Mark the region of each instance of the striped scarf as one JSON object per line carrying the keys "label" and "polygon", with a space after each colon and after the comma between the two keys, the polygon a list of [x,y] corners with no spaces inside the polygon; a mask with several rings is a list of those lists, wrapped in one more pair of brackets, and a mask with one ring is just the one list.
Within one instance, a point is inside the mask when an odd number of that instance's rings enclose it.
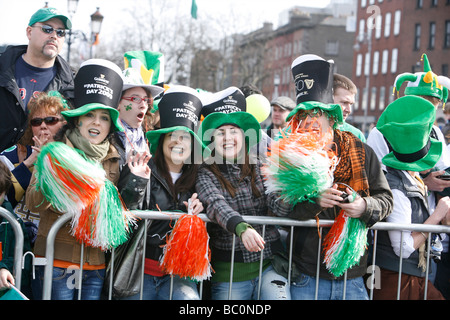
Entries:
{"label": "striped scarf", "polygon": [[363,142],[358,139],[352,134],[346,131],[334,130],[334,142],[336,143],[340,160],[334,172],[334,181],[347,184],[361,196],[369,196],[369,185],[366,171],[365,170],[365,150],[363,144]]}

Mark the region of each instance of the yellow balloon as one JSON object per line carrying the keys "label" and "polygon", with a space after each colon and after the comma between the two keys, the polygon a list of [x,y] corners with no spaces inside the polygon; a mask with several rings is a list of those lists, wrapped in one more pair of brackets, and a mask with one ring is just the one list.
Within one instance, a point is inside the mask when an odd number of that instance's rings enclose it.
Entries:
{"label": "yellow balloon", "polygon": [[260,94],[252,94],[246,98],[246,111],[254,116],[257,120],[260,123],[266,120],[270,114],[270,110],[271,108],[269,100],[267,98]]}

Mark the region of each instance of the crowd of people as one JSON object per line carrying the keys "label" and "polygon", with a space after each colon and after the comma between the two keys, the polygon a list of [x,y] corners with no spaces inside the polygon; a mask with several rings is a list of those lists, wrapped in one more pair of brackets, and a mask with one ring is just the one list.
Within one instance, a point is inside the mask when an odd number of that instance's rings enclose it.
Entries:
{"label": "crowd of people", "polygon": [[[36,257],[45,257],[49,230],[64,211],[55,197],[72,192],[69,185],[50,194],[45,190],[43,177],[51,176],[43,164],[46,158],[63,167],[60,158],[45,157],[49,146],[77,152],[73,160],[80,167],[94,164],[114,188],[127,210],[148,210],[168,212],[203,213],[212,221],[208,225],[211,271],[208,290],[200,295],[197,280],[168,273],[161,263],[166,242],[174,227],[172,220],[138,221],[127,227],[128,240],[115,246],[119,259],[111,256],[110,251],[75,237],[73,221],[62,227],[55,238],[51,300],[100,300],[109,294],[119,300],[168,300],[228,299],[299,300],[369,299],[365,279],[372,240],[369,228],[380,221],[439,225],[450,225],[450,181],[445,178],[450,161],[443,134],[435,125],[436,107],[447,100],[448,90],[443,81],[432,72],[424,55],[424,73],[417,73],[418,81],[409,80],[405,94],[387,107],[367,139],[361,131],[347,122],[358,91],[350,79],[334,72],[334,63],[313,54],[302,55],[291,64],[296,98],[278,97],[271,102],[271,125],[264,130],[255,116],[247,110],[247,97],[263,94],[254,87],[230,87],[216,93],[207,93],[186,86],[165,84],[162,79],[162,53],[143,51],[125,52],[125,69],[103,59],[86,60],[75,73],[60,55],[67,29],[71,28],[71,21],[55,9],[46,7],[38,10],[31,18],[27,27],[28,45],[8,47],[0,57],[0,99],[3,112],[0,121],[0,203],[20,222],[25,238],[24,252],[31,250]],[[403,259],[400,299],[421,299],[427,286],[429,299],[450,299],[450,278],[447,235],[418,232],[380,231],[376,260],[381,270],[381,289],[375,289],[374,299],[396,299],[400,253]],[[338,252],[320,252],[317,247],[328,248],[329,242],[350,240],[356,235],[325,227],[320,235],[316,228],[298,227],[293,229],[293,242],[286,241],[287,230],[280,226],[251,224],[245,218],[249,216],[279,216],[297,220],[324,219],[346,224],[356,223],[363,242],[350,242],[350,251],[360,252],[352,260]],[[14,232],[4,218],[0,225],[0,295],[14,285]],[[42,300],[44,266],[32,266],[33,261],[27,256],[20,289],[31,299]],[[108,292],[111,263],[120,261],[116,268],[126,267],[125,259],[144,260],[142,293],[133,268],[114,275],[113,292]],[[439,262],[428,269],[424,264],[427,239],[430,235],[444,246]],[[82,289],[70,285],[74,269],[83,268]],[[347,264],[344,274],[331,267],[330,259],[343,259]],[[292,276],[288,277],[286,265],[289,249],[293,252]],[[64,167],[74,184],[74,166]],[[425,285],[425,271],[437,274]],[[324,160],[324,171],[319,165],[313,156]],[[267,173],[279,169],[268,181]]]}

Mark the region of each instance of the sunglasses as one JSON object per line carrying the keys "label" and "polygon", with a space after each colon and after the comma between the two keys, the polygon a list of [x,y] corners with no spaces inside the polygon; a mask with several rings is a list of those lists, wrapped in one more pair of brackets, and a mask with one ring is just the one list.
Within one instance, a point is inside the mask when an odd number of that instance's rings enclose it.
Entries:
{"label": "sunglasses", "polygon": [[147,97],[143,98],[138,97],[134,96],[135,97],[122,97],[122,99],[134,102],[138,104],[142,101],[143,101],[147,104],[153,103],[152,102],[152,98]]}
{"label": "sunglasses", "polygon": [[41,125],[44,121],[46,125],[54,125],[61,121],[62,119],[52,116],[48,116],[50,117],[40,118],[34,118],[30,120],[30,122],[31,126],[36,127]]}
{"label": "sunglasses", "polygon": [[46,34],[53,34],[54,31],[56,31],[56,36],[60,38],[65,37],[66,34],[66,30],[64,29],[55,29],[52,27],[48,25],[43,25],[41,26],[31,26],[33,27],[37,27],[41,28],[42,32]]}

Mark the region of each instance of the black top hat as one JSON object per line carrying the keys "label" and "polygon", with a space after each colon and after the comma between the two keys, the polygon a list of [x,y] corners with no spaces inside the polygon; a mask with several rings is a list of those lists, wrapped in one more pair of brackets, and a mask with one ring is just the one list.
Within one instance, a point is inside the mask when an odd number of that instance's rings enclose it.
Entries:
{"label": "black top hat", "polygon": [[294,60],[291,67],[294,79],[296,94],[296,101],[297,105],[303,102],[310,101],[314,101],[321,102],[326,104],[333,103],[333,76],[334,62],[331,60],[327,61],[317,55],[309,54],[301,56]]}
{"label": "black top hat", "polygon": [[201,147],[205,148],[203,144],[196,134],[199,125],[201,112],[203,104],[196,90],[185,86],[171,86],[164,94],[158,106],[160,114],[160,129],[147,132],[146,136],[150,144],[150,152],[154,154],[158,145],[158,142],[161,135],[177,130],[182,130],[190,133]]}
{"label": "black top hat", "polygon": [[86,104],[97,103],[117,109],[121,97],[123,84],[122,72],[118,66],[112,62],[101,59],[90,59],[81,64],[80,68],[74,79],[75,89],[74,107],[78,108]]}
{"label": "black top hat", "polygon": [[203,106],[201,114],[204,117],[214,112],[230,113],[235,112],[246,112],[246,99],[244,95],[240,89],[236,87],[230,87],[226,89],[213,94],[209,96],[205,102],[205,105]]}

